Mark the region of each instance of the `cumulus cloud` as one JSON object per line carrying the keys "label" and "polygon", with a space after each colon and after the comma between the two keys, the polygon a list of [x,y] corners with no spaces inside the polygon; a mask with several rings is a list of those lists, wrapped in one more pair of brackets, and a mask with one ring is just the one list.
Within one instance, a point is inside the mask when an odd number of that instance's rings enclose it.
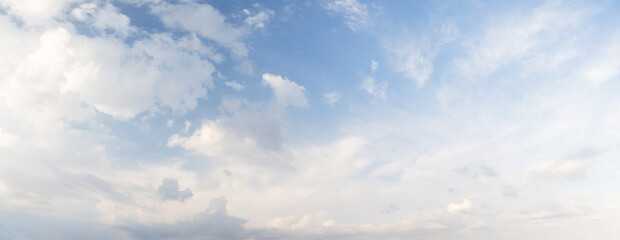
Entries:
{"label": "cumulus cloud", "polygon": [[46,1],[30,0],[0,0],[0,5],[9,9],[9,13],[23,21],[27,25],[31,26],[42,25],[50,25],[54,22],[53,18],[61,14],[62,12],[69,4],[81,1],[82,0],[50,0]]}
{"label": "cumulus cloud", "polygon": [[238,56],[243,57],[247,56],[248,51],[245,45],[241,40],[244,34],[242,30],[232,25],[226,21],[226,17],[222,15],[219,11],[208,4],[204,3],[185,2],[178,4],[171,4],[165,3],[157,4],[152,6],[152,11],[161,18],[162,22],[168,27],[196,33],[232,50],[232,52]]}
{"label": "cumulus cloud", "polygon": [[[197,39],[190,37],[175,39],[167,34],[158,34],[136,42],[130,46],[119,39],[113,37],[87,38],[64,28],[57,28],[44,31],[37,37],[39,41],[30,45],[29,53],[21,58],[17,54],[13,60],[6,59],[14,68],[3,69],[0,73],[12,88],[2,93],[11,100],[14,109],[21,112],[34,106],[27,102],[29,97],[35,97],[30,85],[37,85],[38,92],[46,92],[46,94],[69,99],[58,102],[66,105],[79,105],[83,103],[120,119],[129,119],[140,113],[162,107],[169,107],[176,111],[183,112],[196,106],[196,100],[206,96],[207,90],[212,84],[211,74],[216,70],[198,49],[187,49],[183,42]],[[16,31],[20,31],[14,26],[3,25]],[[42,105],[48,105],[52,103],[48,100]],[[24,108],[18,110],[16,104],[23,104],[18,108]],[[3,42],[11,46],[12,42]],[[21,36],[17,34],[12,37]]]}
{"label": "cumulus cloud", "polygon": [[181,191],[179,188],[178,179],[168,178],[164,178],[161,185],[158,187],[157,194],[161,200],[177,200],[182,202],[192,197],[193,195],[191,189],[187,188]]}
{"label": "cumulus cloud", "polygon": [[276,98],[277,102],[283,106],[289,106],[303,107],[308,106],[307,99],[305,95],[306,90],[305,88],[290,80],[281,76],[267,73],[262,75],[263,85],[269,85],[272,89]]}
{"label": "cumulus cloud", "polygon": [[[198,99],[206,97],[207,90],[212,87],[213,62],[222,61],[221,56],[214,54],[213,48],[194,34],[151,33],[136,29],[131,22],[113,3],[65,1],[3,1],[1,3],[0,29],[4,36],[0,40],[0,111],[0,176],[2,209],[13,209],[18,212],[44,212],[48,215],[74,218],[78,216],[85,222],[113,224],[124,219],[146,221],[144,215],[162,217],[160,205],[179,203],[157,201],[150,185],[166,176],[149,171],[150,165],[131,171],[124,168],[129,164],[136,164],[134,157],[117,157],[131,145],[136,146],[135,142],[116,135],[115,128],[106,124],[111,122],[133,126],[125,121],[131,121],[140,114],[146,114],[142,120],[168,113],[181,115],[196,107]],[[181,201],[189,199],[194,193],[189,189],[179,189],[176,180],[164,181],[158,190],[159,199]],[[35,238],[66,239],[84,235],[83,231],[59,228],[48,235],[10,233],[6,238]],[[107,238],[127,238],[101,234]],[[112,147],[120,152],[110,153]]]}
{"label": "cumulus cloud", "polygon": [[246,24],[254,28],[259,29],[264,28],[267,23],[269,22],[270,18],[270,17],[274,15],[274,11],[269,9],[263,10],[261,10],[255,13],[247,9],[243,9],[243,11],[247,16],[244,21]]}
{"label": "cumulus cloud", "polygon": [[171,136],[167,143],[169,147],[179,146],[216,160],[223,160],[230,162],[243,163],[264,166],[280,166],[285,164],[290,157],[287,149],[284,144],[284,124],[281,119],[282,114],[280,108],[263,108],[240,99],[230,99],[223,102],[225,114],[215,119],[203,121],[200,127],[188,137],[184,137],[178,134]]}
{"label": "cumulus cloud", "polygon": [[130,25],[130,19],[126,16],[120,13],[118,9],[111,4],[106,4],[103,6],[99,6],[93,3],[84,3],[71,11],[71,16],[80,21],[86,22],[94,29],[104,34],[106,30],[112,31],[126,38],[131,32],[137,31],[134,27]]}
{"label": "cumulus cloud", "polygon": [[[93,232],[105,239],[296,239],[488,239],[525,238],[518,233],[542,234],[552,239],[567,239],[556,233],[576,226],[589,228],[603,240],[613,229],[616,197],[603,182],[614,175],[620,103],[617,99],[615,43],[595,44],[602,57],[564,72],[557,85],[551,77],[502,79],[495,81],[510,91],[497,91],[494,84],[458,85],[447,77],[439,79],[451,91],[436,96],[447,108],[439,113],[425,104],[434,96],[435,84],[411,99],[404,88],[389,95],[395,104],[355,105],[357,96],[347,94],[348,114],[333,116],[339,121],[325,125],[288,119],[286,106],[309,106],[307,83],[268,73],[262,76],[265,91],[273,90],[273,96],[257,101],[251,88],[233,95],[247,94],[251,100],[226,97],[205,103],[201,101],[213,87],[212,78],[226,75],[234,69],[212,50],[215,46],[234,49],[244,36],[230,33],[264,26],[256,10],[240,17],[236,27],[220,12],[192,1],[124,0],[119,1],[153,6],[153,13],[170,17],[168,27],[151,33],[137,29],[112,3],[51,1],[61,7],[50,6],[49,13],[20,17],[18,5],[35,2],[0,0],[4,9],[0,17],[0,131],[0,222],[0,239],[81,239]],[[452,61],[434,64],[433,54],[412,47],[395,60],[412,63],[411,71],[401,70],[421,87],[429,83],[424,61],[431,63],[431,75]],[[218,15],[226,36],[205,37],[195,25],[161,7],[169,6],[191,16],[196,12]],[[377,77],[378,62],[364,62],[362,67],[372,74],[362,82],[361,88],[372,96],[386,99],[386,76]],[[567,156],[563,153],[587,144],[609,145],[609,154],[598,155],[598,147]],[[321,96],[329,106],[343,100],[342,92],[329,92]],[[554,32],[543,23],[539,39],[555,41]],[[133,127],[144,122],[160,132],[141,132]],[[246,82],[227,81],[221,86],[241,90]],[[592,81],[595,86],[565,80],[567,75]],[[447,201],[460,194],[471,194],[477,200]],[[225,196],[229,199],[215,198],[204,212],[204,203],[214,196]],[[492,164],[469,164],[480,159],[493,160]],[[458,40],[466,39],[469,29],[463,27]],[[502,61],[489,75],[510,64]],[[465,44],[477,47],[483,36]],[[7,213],[1,209],[47,216]],[[464,59],[477,55],[466,49]],[[456,32],[448,25],[446,35]],[[199,107],[200,111],[178,116]],[[557,184],[540,184],[549,179]],[[398,80],[390,88],[400,88]]]}

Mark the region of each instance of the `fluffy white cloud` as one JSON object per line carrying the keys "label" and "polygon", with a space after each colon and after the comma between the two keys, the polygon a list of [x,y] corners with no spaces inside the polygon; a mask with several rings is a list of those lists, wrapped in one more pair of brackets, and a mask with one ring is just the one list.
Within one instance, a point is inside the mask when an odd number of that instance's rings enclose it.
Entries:
{"label": "fluffy white cloud", "polygon": [[35,0],[0,0],[0,6],[7,7],[10,14],[15,16],[21,20],[26,24],[30,26],[41,25],[50,25],[54,22],[52,18],[60,15],[65,8],[72,3],[79,2],[82,0],[47,0],[43,1]]}
{"label": "fluffy white cloud", "polygon": [[[607,183],[615,177],[620,116],[620,103],[617,99],[615,39],[592,48],[601,50],[585,61],[577,60],[573,69],[523,77],[517,74],[461,85],[448,74],[439,76],[438,83],[421,90],[412,98],[390,93],[390,101],[369,103],[348,97],[341,107],[350,110],[332,125],[315,125],[315,121],[297,121],[299,115],[288,114],[286,106],[308,107],[307,90],[300,83],[269,73],[262,75],[263,85],[271,88],[274,97],[260,102],[224,97],[217,109],[212,100],[191,114],[181,114],[196,108],[212,86],[212,77],[229,75],[210,63],[224,61],[199,36],[229,48],[241,39],[220,12],[207,5],[181,1],[175,5],[156,0],[123,0],[135,4],[149,4],[177,30],[174,34],[137,31],[116,7],[95,1],[65,5],[40,21],[49,24],[32,27],[36,19],[23,24],[11,6],[21,2],[1,0],[9,14],[0,16],[0,82],[0,227],[0,238],[75,239],[92,232],[109,239],[165,239],[188,238],[233,239],[407,239],[419,236],[429,239],[518,239],[545,236],[556,239],[581,237],[565,229],[588,228],[587,236],[605,239],[616,232],[617,198]],[[422,48],[404,48],[401,55],[391,52],[392,58],[405,63],[402,72],[422,86],[429,81],[424,66],[438,73],[452,61],[433,64],[434,58]],[[534,34],[545,43],[491,69],[489,75],[512,62],[526,59],[526,66],[553,60],[565,44],[539,56],[537,52],[560,40],[552,29],[541,23],[542,30]],[[162,6],[190,14],[211,14],[223,27],[222,37],[201,35],[199,28]],[[386,99],[386,76],[376,76],[378,65],[373,60],[361,87],[371,95]],[[238,23],[260,28],[261,18],[255,12],[237,17]],[[469,47],[480,47],[487,35],[471,37],[465,27],[461,33]],[[327,105],[339,102],[344,89],[322,95]],[[159,132],[137,132],[136,124],[152,124]],[[86,28],[93,35],[84,36],[72,25],[76,20]],[[568,156],[564,153],[588,146],[598,149]],[[221,84],[236,89],[244,89],[240,79]],[[441,111],[434,110],[434,95],[441,102]],[[355,1],[331,1],[342,5],[361,4]],[[390,81],[390,88],[400,89],[399,81]],[[446,26],[445,36],[455,32],[451,26]],[[440,39],[435,51],[443,44],[457,46]],[[249,86],[246,91],[231,93],[253,95]],[[476,55],[467,48],[465,59]]]}
{"label": "fluffy white cloud", "polygon": [[283,106],[291,106],[302,107],[309,106],[305,94],[305,88],[290,80],[281,76],[266,73],[262,75],[263,85],[269,85],[272,89],[274,93],[276,99],[279,104]]}
{"label": "fluffy white cloud", "polygon": [[[5,77],[15,83],[13,91],[27,90],[26,79],[41,83],[39,88],[47,86],[50,93],[60,94],[60,96],[76,94],[81,101],[94,107],[98,110],[122,119],[127,119],[147,110],[155,110],[160,106],[165,106],[177,111],[183,111],[196,107],[196,99],[206,96],[207,88],[211,86],[211,74],[215,69],[211,63],[202,59],[199,53],[191,50],[180,50],[180,43],[167,35],[156,35],[149,39],[136,42],[131,48],[120,41],[112,38],[92,39],[74,35],[64,28],[44,32],[40,38],[40,46],[21,63],[16,72],[6,73]],[[56,61],[47,61],[51,58]]]}
{"label": "fluffy white cloud", "polygon": [[179,146],[216,160],[227,162],[246,163],[261,166],[285,166],[290,159],[290,154],[284,144],[284,129],[285,125],[281,120],[281,108],[256,109],[261,106],[251,104],[244,100],[231,99],[224,102],[224,109],[226,114],[216,119],[203,121],[200,127],[188,137],[183,137],[177,134],[170,137],[167,143],[169,147]]}
{"label": "fluffy white cloud", "polygon": [[93,3],[85,3],[71,10],[71,15],[78,20],[86,22],[95,29],[101,32],[105,32],[107,30],[111,30],[120,35],[126,37],[132,32],[137,31],[134,27],[130,25],[130,19],[126,16],[120,13],[113,5],[108,3],[101,7]]}
{"label": "fluffy white cloud", "polygon": [[[196,212],[190,202],[197,198],[189,189],[196,189],[190,173],[168,166],[164,169],[124,160],[113,156],[132,143],[113,134],[113,128],[103,122],[132,125],[119,120],[131,120],[138,115],[148,113],[149,118],[168,111],[178,116],[196,107],[198,99],[206,97],[207,90],[212,87],[212,78],[215,68],[211,62],[219,62],[223,59],[194,34],[175,36],[168,33],[150,33],[136,30],[129,19],[110,3],[93,2],[81,4],[76,1],[2,1],[5,12],[0,15],[0,31],[7,35],[0,38],[0,114],[0,192],[0,221],[6,222],[5,209],[25,214],[34,213],[53,217],[51,221],[72,223],[64,220],[79,217],[81,221],[96,224],[115,224],[125,221],[148,222],[154,219],[169,221]],[[8,238],[37,238],[66,239],[83,233],[62,228],[41,230],[45,237],[26,231],[0,234]],[[157,191],[162,178],[179,175],[190,179],[186,190],[174,189],[174,184],[163,184],[158,196]],[[175,204],[187,204],[190,210],[178,211]],[[102,229],[85,224],[84,229]],[[127,164],[135,166],[133,170],[126,170]],[[176,197],[179,201],[160,201]],[[191,125],[186,124],[186,133]],[[85,28],[89,36],[82,33]],[[130,238],[126,236],[109,238]]]}
{"label": "fluffy white cloud", "polygon": [[204,37],[212,40],[223,46],[231,49],[234,54],[243,57],[247,56],[248,51],[245,45],[241,40],[244,34],[242,30],[233,26],[226,21],[226,17],[221,15],[219,11],[208,4],[202,4],[191,2],[185,2],[178,4],[173,4],[163,3],[152,6],[152,11],[159,16],[165,25],[169,27],[196,33]]}
{"label": "fluffy white cloud", "polygon": [[247,16],[244,21],[246,24],[254,28],[261,29],[259,28],[264,28],[266,23],[268,23],[270,19],[270,17],[274,15],[274,11],[268,9],[259,11],[253,15],[251,11],[247,9],[243,9],[243,11]]}

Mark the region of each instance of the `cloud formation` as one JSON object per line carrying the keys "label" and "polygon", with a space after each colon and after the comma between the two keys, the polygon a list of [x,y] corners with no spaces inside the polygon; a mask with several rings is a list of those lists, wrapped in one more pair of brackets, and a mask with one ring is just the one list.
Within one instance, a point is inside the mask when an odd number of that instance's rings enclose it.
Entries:
{"label": "cloud formation", "polygon": [[250,2],[130,0],[108,1],[62,0],[33,1],[0,0],[0,175],[0,239],[87,239],[92,236],[110,239],[526,239],[612,238],[617,235],[618,195],[608,183],[617,179],[620,102],[618,95],[618,11],[611,2],[559,1],[518,3],[464,2],[455,3],[333,0],[314,2],[271,2],[264,6]]}
{"label": "cloud formation", "polygon": [[396,71],[403,73],[405,77],[413,80],[417,83],[418,87],[422,87],[430,77],[433,71],[433,62],[435,55],[434,51],[429,44],[413,39],[402,39],[402,40],[390,43],[385,46],[387,50],[393,57],[393,63]]}
{"label": "cloud formation", "polygon": [[227,22],[226,17],[221,15],[219,11],[209,4],[197,3],[191,1],[178,4],[161,3],[152,6],[152,11],[161,18],[162,22],[168,27],[190,32],[194,32],[203,37],[213,40],[219,44],[231,49],[234,54],[241,57],[247,56],[248,52],[247,48],[241,40],[244,34],[242,30],[233,26]]}
{"label": "cloud formation", "polygon": [[356,0],[330,0],[324,6],[327,10],[338,14],[342,14],[346,21],[347,26],[352,30],[355,30],[359,28],[372,23],[370,19],[369,9],[367,5],[359,2]]}
{"label": "cloud formation", "polygon": [[305,88],[290,80],[281,76],[266,73],[262,75],[263,85],[267,85],[271,87],[274,93],[277,102],[283,106],[289,106],[303,107],[308,106],[307,99],[305,95]]}
{"label": "cloud formation", "polygon": [[226,208],[227,200],[223,197],[212,198],[208,208],[192,217],[191,219],[178,221],[171,224],[161,224],[145,225],[135,224],[122,227],[122,229],[129,232],[138,239],[159,239],[182,238],[192,239],[193,238],[220,239],[243,239],[252,236],[243,226],[248,220],[228,215]]}
{"label": "cloud formation", "polygon": [[191,189],[187,188],[181,191],[180,192],[178,181],[177,179],[169,178],[164,178],[161,185],[157,188],[157,195],[163,200],[177,200],[182,202],[192,197],[193,195]]}

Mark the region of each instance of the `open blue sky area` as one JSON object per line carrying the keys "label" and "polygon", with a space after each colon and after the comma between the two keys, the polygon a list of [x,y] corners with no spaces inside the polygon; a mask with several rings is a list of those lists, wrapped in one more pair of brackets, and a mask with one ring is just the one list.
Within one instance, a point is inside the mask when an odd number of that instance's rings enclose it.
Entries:
{"label": "open blue sky area", "polygon": [[0,239],[507,239],[547,239],[554,240],[613,239],[620,234],[620,188],[613,183],[620,181],[620,2],[613,0],[590,1],[564,0],[534,1],[395,1],[337,0],[295,1],[187,0],[0,0]]}

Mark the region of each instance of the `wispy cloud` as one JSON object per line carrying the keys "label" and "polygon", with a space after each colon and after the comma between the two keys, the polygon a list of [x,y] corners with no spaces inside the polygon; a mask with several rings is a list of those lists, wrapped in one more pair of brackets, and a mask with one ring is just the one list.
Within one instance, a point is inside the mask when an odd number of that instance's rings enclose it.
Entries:
{"label": "wispy cloud", "polygon": [[361,27],[372,24],[370,17],[369,8],[366,4],[358,2],[357,0],[330,0],[324,5],[325,9],[334,13],[341,14],[345,18],[347,26],[352,30],[355,30]]}
{"label": "wispy cloud", "polygon": [[435,51],[432,46],[424,41],[418,40],[414,38],[405,38],[397,40],[390,40],[384,47],[389,54],[390,57],[396,71],[402,73],[405,77],[415,81],[419,87],[422,87],[430,77],[433,71],[433,63],[435,55]]}
{"label": "wispy cloud", "polygon": [[533,56],[538,52],[545,51],[546,47],[550,47],[575,29],[592,10],[563,5],[560,1],[553,1],[529,12],[509,17],[502,17],[488,24],[481,38],[475,38],[468,43],[467,57],[456,61],[457,69],[461,75],[471,78],[488,76],[497,70],[511,63],[518,63]]}
{"label": "wispy cloud", "polygon": [[329,93],[325,93],[323,97],[324,102],[329,105],[333,105],[339,102],[341,98],[341,97],[340,93],[336,92],[327,92]]}

